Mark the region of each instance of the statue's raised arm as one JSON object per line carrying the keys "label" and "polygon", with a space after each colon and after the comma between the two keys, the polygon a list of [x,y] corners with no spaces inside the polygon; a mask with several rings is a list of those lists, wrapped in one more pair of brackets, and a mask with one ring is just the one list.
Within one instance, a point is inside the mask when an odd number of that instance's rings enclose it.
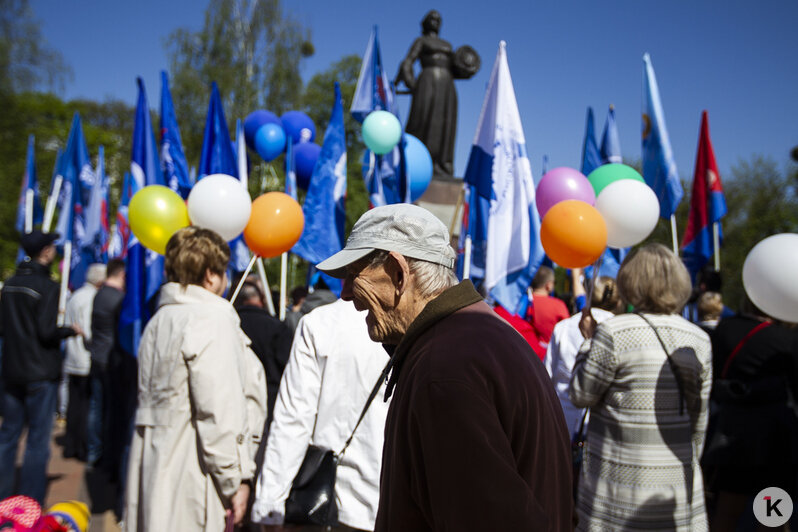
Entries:
{"label": "statue's raised arm", "polygon": [[[465,46],[453,52],[451,44],[438,36],[441,24],[441,15],[434,9],[422,19],[422,36],[416,39],[401,64],[395,80],[395,85],[404,84],[413,96],[410,112],[405,131],[421,140],[427,147],[432,157],[434,175],[438,177],[453,177],[453,157],[457,118],[457,97],[453,80],[470,78],[479,70],[480,58],[472,48]],[[417,79],[414,74],[414,65],[417,60],[421,62],[421,71]]]}

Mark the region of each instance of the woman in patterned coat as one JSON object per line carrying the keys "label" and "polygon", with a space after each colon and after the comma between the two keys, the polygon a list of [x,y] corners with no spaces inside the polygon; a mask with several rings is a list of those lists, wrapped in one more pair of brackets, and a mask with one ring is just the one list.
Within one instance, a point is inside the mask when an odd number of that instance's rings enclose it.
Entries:
{"label": "woman in patterned coat", "polygon": [[637,250],[626,259],[618,274],[618,287],[623,301],[634,306],[635,312],[612,317],[599,325],[587,314],[579,325],[586,339],[576,359],[569,394],[574,405],[591,409],[584,460],[579,485],[577,507],[579,518],[578,530],[707,530],[707,523],[702,476],[699,461],[704,443],[712,366],[711,346],[707,333],[678,315],[691,293],[690,277],[681,262],[666,246],[651,244]]}

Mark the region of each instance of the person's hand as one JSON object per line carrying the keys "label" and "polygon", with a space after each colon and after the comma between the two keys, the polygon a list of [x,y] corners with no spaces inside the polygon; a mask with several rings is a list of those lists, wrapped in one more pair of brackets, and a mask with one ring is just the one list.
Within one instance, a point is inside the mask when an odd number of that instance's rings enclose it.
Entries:
{"label": "person's hand", "polygon": [[77,324],[71,324],[70,327],[74,330],[76,335],[82,336],[85,337],[85,333],[81,327]]}
{"label": "person's hand", "polygon": [[248,485],[242,483],[231,499],[231,509],[234,518],[234,522],[236,525],[240,524],[245,516],[249,497],[250,489]]}
{"label": "person's hand", "polygon": [[590,307],[588,306],[583,309],[581,318],[579,324],[579,329],[581,333],[586,339],[591,339],[594,335],[597,327],[597,323],[590,311]]}

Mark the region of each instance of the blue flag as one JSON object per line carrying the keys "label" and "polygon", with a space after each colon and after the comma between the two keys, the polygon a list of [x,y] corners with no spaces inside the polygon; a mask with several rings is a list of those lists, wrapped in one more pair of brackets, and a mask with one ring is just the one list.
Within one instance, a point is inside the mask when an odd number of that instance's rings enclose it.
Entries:
{"label": "blue flag", "polygon": [[668,219],[673,215],[683,196],[683,190],[678,174],[665,122],[664,113],[653,67],[648,53],[643,56],[644,67],[643,76],[642,134],[642,160],[643,176],[646,182],[654,191],[660,203],[660,217]]}
{"label": "blue flag", "polygon": [[600,147],[601,164],[614,163],[622,164],[622,158],[618,131],[615,116],[614,106],[610,105]]}
{"label": "blue flag", "polygon": [[[41,205],[40,193],[38,187],[35,163],[35,140],[33,135],[30,135],[28,141],[27,155],[25,173],[23,174],[15,227],[20,234],[31,231],[35,225],[42,223],[43,213]],[[28,219],[30,227],[26,229],[26,219]],[[28,209],[28,203],[30,203],[30,212]]]}
{"label": "blue flag", "polygon": [[[240,179],[239,171],[241,154],[237,152],[237,145],[232,142],[226,120],[219,90],[217,84],[213,81],[206,120],[199,171],[199,179],[212,174],[224,174]],[[230,273],[246,270],[250,257],[241,236],[228,243],[231,251]],[[241,185],[246,187],[246,175]]]}
{"label": "blue flag", "polygon": [[108,240],[107,209],[108,178],[104,170],[104,146],[99,146],[98,161],[95,173],[95,182],[91,190],[89,202],[86,211],[86,230],[85,237],[81,244],[81,252],[83,257],[88,263],[99,262],[103,263],[107,262],[107,244]]}
{"label": "blue flag", "polygon": [[583,145],[581,168],[581,173],[586,176],[601,165],[601,159],[595,138],[594,129],[594,118],[592,108],[588,107],[587,113],[586,130]]}
{"label": "blue flag", "polygon": [[126,172],[123,182],[120,201],[116,215],[116,219],[114,227],[109,243],[108,254],[110,258],[118,258],[127,259],[128,247],[131,235],[128,218],[128,206],[131,198],[138,190],[137,185],[130,172]]}
{"label": "blue flag", "polygon": [[[244,130],[239,118],[236,123],[236,139],[234,143],[236,156],[238,177],[241,182],[242,187],[247,191],[248,183],[247,156]],[[229,243],[231,252],[230,269],[233,272],[241,272],[245,271],[251,258],[249,250],[243,238],[243,235],[239,235],[236,239]]]}
{"label": "blue flag", "polygon": [[285,159],[285,193],[292,197],[295,200],[297,200],[297,184],[295,167],[295,163],[293,143],[290,138],[286,144]]}
{"label": "blue flag", "polygon": [[[151,315],[151,310],[154,306],[152,299],[158,292],[163,281],[164,258],[156,252],[147,249],[131,234],[128,249],[126,272],[126,291],[121,313],[119,326],[121,347],[130,355],[137,356],[141,333]],[[150,185],[166,185],[160,170],[157,147],[153,132],[145,88],[142,78],[138,78],[137,82],[139,91],[135,119],[131,161],[131,173],[137,190]]]}
{"label": "blue flag", "polygon": [[501,41],[487,89],[465,175],[465,181],[469,188],[468,205],[469,220],[464,231],[472,241],[472,277],[482,280],[482,285],[499,304],[514,315],[523,312],[527,290],[545,254],[540,241],[540,220],[535,203],[535,188],[519,112],[506,55],[506,43]]}
{"label": "blue flag", "polygon": [[162,70],[161,75],[162,82],[160,116],[161,147],[160,156],[161,169],[168,187],[179,194],[183,199],[187,198],[192,186],[189,176],[188,165],[183,151],[183,147],[169,86],[167,73]]}
{"label": "blue flag", "polygon": [[70,266],[69,287],[74,290],[82,286],[85,281],[86,269],[88,265],[82,257],[81,248],[86,238],[86,228],[84,206],[88,203],[94,183],[94,174],[92,170],[79,114],[75,113],[66,149],[60,157],[58,175],[62,177],[60,194],[58,198],[59,216],[56,230],[60,236],[55,243],[63,253],[66,242],[71,242],[72,249]]}
{"label": "blue flag", "polygon": [[198,175],[200,179],[205,176],[219,173],[228,175],[238,178],[237,162],[224,112],[220,94],[216,82],[213,82],[206,120]]}
{"label": "blue flag", "polygon": [[[347,179],[347,160],[342,98],[338,81],[334,86],[335,98],[322,149],[314,169],[307,194],[303,206],[305,225],[301,238],[294,246],[291,251],[315,265],[342,249],[344,242],[345,202]],[[325,276],[325,281],[332,290],[340,294],[341,282]]]}
{"label": "blue flag", "polygon": [[[378,27],[374,25],[363,59],[355,92],[350,109],[353,118],[362,123],[368,114],[376,110],[385,110],[397,115],[394,92],[382,63],[378,37]],[[369,150],[365,151],[363,161],[363,176],[370,199],[370,203],[372,207],[409,201],[409,186],[406,179],[400,146],[404,144],[403,138],[397,147],[386,155],[376,155]]]}

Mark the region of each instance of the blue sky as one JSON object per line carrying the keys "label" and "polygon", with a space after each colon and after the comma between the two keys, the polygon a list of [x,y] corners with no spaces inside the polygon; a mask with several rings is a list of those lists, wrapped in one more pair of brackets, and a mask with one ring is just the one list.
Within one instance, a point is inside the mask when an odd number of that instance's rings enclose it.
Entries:
{"label": "blue sky", "polygon": [[[606,1],[440,0],[433,4],[416,0],[397,2],[368,1],[284,0],[285,9],[311,29],[316,54],[302,65],[305,80],[346,54],[363,54],[372,24],[378,24],[384,64],[392,77],[420,28],[419,22],[429,8],[437,8],[443,16],[441,35],[456,47],[467,44],[475,48],[482,58],[482,69],[471,81],[458,81],[459,115],[455,161],[456,174],[463,175],[488,79],[501,38],[508,42],[508,57],[535,178],[539,181],[542,156],[549,155],[549,165],[579,167],[587,106],[594,107],[599,141],[609,103],[615,104],[623,155],[633,159],[640,158],[642,55],[649,51],[656,71],[672,145],[681,178],[691,181],[702,109],[709,110],[711,134],[722,178],[730,175],[730,166],[757,153],[773,157],[782,166],[798,141],[798,2],[787,0],[753,2],[749,0],[644,2],[637,0]],[[31,0],[49,45],[61,50],[74,71],[74,79],[66,88],[65,97],[116,98],[135,104],[135,76],[143,76],[153,108],[160,90],[159,71],[168,67],[163,41],[175,27],[201,28],[207,2],[198,0]],[[401,115],[406,120],[409,97],[400,97]],[[184,136],[201,132],[181,131]]]}

